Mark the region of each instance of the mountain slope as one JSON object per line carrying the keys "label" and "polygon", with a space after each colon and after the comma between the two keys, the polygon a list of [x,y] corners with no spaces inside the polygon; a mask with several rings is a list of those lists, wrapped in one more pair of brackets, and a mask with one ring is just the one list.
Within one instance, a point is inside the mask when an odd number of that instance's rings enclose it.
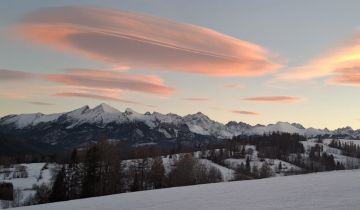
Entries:
{"label": "mountain slope", "polygon": [[183,117],[172,113],[166,114],[162,114],[157,112],[141,114],[129,108],[122,112],[104,103],[92,108],[85,106],[69,112],[50,114],[35,113],[31,114],[9,115],[0,119],[0,132],[11,135],[29,142],[33,142],[44,143],[56,146],[65,147],[75,147],[104,138],[108,138],[129,144],[152,142],[157,143],[175,143],[179,141],[186,141],[190,144],[194,141],[200,140],[211,141],[231,138],[238,135],[260,135],[274,132],[295,133],[309,137],[321,136],[332,137],[339,137],[343,138],[350,137],[354,139],[360,138],[360,130],[354,130],[349,127],[344,128],[333,131],[310,128],[305,128],[298,123],[278,122],[274,124],[252,126],[245,123],[232,121],[226,124],[219,123],[211,119],[201,112],[187,115]]}

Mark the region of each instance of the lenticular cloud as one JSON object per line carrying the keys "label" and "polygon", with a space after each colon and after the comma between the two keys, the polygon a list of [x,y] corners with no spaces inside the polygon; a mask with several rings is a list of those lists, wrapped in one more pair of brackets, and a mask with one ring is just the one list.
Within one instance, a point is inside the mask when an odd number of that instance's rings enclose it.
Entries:
{"label": "lenticular cloud", "polygon": [[290,70],[280,75],[280,79],[288,79],[292,80],[309,79],[325,77],[330,78],[326,81],[331,84],[344,85],[360,86],[360,34],[356,34],[353,38],[341,46],[329,52],[324,55],[312,60],[306,64]]}
{"label": "lenticular cloud", "polygon": [[123,90],[135,91],[140,92],[156,94],[165,95],[169,95],[175,92],[175,89],[171,87],[165,85],[161,79],[156,76],[135,75],[131,74],[126,74],[121,72],[111,71],[106,71],[90,69],[68,69],[65,74],[49,74],[44,76],[44,79],[48,81],[59,83],[67,85],[83,87],[89,88],[106,89],[115,91],[115,92]]}
{"label": "lenticular cloud", "polygon": [[89,7],[57,7],[38,10],[28,15],[17,27],[17,33],[34,42],[47,45],[59,50],[75,53],[96,60],[114,65],[128,66],[132,68],[138,68],[195,73],[217,76],[257,76],[275,72],[281,66],[271,61],[266,50],[261,47],[251,43],[228,36],[207,28],[167,20],[152,16],[118,10],[104,9]]}

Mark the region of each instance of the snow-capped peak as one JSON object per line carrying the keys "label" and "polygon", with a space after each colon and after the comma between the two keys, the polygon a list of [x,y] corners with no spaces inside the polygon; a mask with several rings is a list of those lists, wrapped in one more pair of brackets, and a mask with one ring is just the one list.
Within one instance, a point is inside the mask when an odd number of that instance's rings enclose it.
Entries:
{"label": "snow-capped peak", "polygon": [[109,113],[120,113],[120,111],[114,108],[107,104],[103,103],[101,103],[101,104],[97,106],[92,109],[93,110]]}
{"label": "snow-capped peak", "polygon": [[200,112],[199,112],[195,114],[190,114],[183,117],[185,124],[189,127],[190,131],[203,135],[209,135],[214,136],[218,138],[229,138],[233,136],[233,135],[227,128],[224,124],[211,120],[209,117],[204,114]]}
{"label": "snow-capped peak", "polygon": [[89,110],[90,109],[88,105],[86,105],[82,107],[66,113],[66,116],[75,118],[83,114]]}
{"label": "snow-capped peak", "polygon": [[270,124],[267,126],[257,126],[252,129],[251,133],[254,134],[261,134],[275,132],[281,132],[292,133],[296,133],[303,134],[303,129],[299,129],[299,128],[287,122],[278,122],[275,124]]}
{"label": "snow-capped peak", "polygon": [[291,123],[291,125],[300,129],[305,129],[305,127],[299,123]]}
{"label": "snow-capped peak", "polygon": [[125,114],[128,115],[135,114],[139,114],[139,113],[130,108],[126,108],[125,110]]}
{"label": "snow-capped peak", "polygon": [[198,118],[210,119],[209,118],[209,117],[201,112],[198,112],[195,114],[190,115]]}
{"label": "snow-capped peak", "polygon": [[123,113],[116,109],[104,103],[103,103],[91,109],[87,106],[81,108],[70,112],[64,115],[66,118],[66,122],[70,123],[71,124],[67,126],[67,128],[71,128],[84,124],[84,123],[95,124],[99,126],[102,126],[108,123],[115,122],[120,123],[125,121],[123,114]]}
{"label": "snow-capped peak", "polygon": [[59,118],[62,114],[62,113],[51,114],[47,115],[40,113],[33,113],[29,114],[25,114],[13,115],[7,116],[1,119],[0,124],[10,125],[11,124],[15,125],[18,129],[24,128],[30,126],[34,126],[40,123],[44,123],[53,121]]}
{"label": "snow-capped peak", "polygon": [[68,129],[76,127],[85,124],[92,124],[101,127],[105,126],[109,123],[114,123],[118,124],[132,122],[142,122],[152,129],[157,129],[165,124],[169,124],[177,126],[182,125],[186,125],[191,132],[203,135],[213,136],[217,138],[230,138],[239,135],[260,135],[274,132],[287,133],[297,133],[306,136],[329,135],[360,136],[360,130],[354,130],[350,127],[346,127],[331,131],[327,129],[304,128],[301,124],[284,122],[278,122],[274,124],[262,125],[257,125],[253,126],[246,123],[231,121],[224,125],[223,123],[217,122],[211,119],[206,115],[200,112],[184,116],[180,116],[172,113],[166,114],[162,114],[157,112],[141,114],[129,108],[122,112],[104,103],[103,103],[91,109],[88,105],[66,113],[48,114],[35,113],[33,114],[8,115],[0,119],[0,125],[13,126],[18,129],[38,125],[42,123],[54,123],[65,124]]}

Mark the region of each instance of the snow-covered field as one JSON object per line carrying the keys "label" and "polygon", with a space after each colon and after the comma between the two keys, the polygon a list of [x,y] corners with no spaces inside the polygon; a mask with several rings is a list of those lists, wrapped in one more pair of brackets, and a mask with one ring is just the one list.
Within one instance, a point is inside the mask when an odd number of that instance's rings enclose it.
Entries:
{"label": "snow-covered field", "polygon": [[333,210],[346,209],[360,209],[360,170],[352,170],[347,171],[336,171],[293,176],[279,177],[257,180],[230,182],[164,189],[121,194],[63,202],[19,208],[25,210],[74,210],[78,209],[97,210],[103,209],[110,210],[181,210],[204,209],[208,210],[231,209],[242,209],[249,210],[256,209],[279,210],[298,209],[302,210],[315,209]]}
{"label": "snow-covered field", "polygon": [[[21,202],[25,201],[27,198],[35,193],[35,191],[33,188],[34,185],[40,185],[43,183],[50,183],[52,175],[50,170],[55,167],[53,164],[39,163],[30,163],[28,164],[21,164],[14,166],[10,168],[0,168],[0,181],[9,182],[13,183],[14,190],[20,190],[22,195],[21,196]],[[17,167],[23,167],[27,175],[24,177],[16,177],[16,173],[19,173]],[[2,202],[0,199],[0,204]],[[1,204],[0,207],[1,210]]]}
{"label": "snow-covered field", "polygon": [[[234,179],[234,170],[225,167],[215,163],[207,159],[201,159],[198,153],[197,154],[196,152],[195,157],[199,159],[200,163],[201,163],[208,167],[214,167],[219,170],[222,176],[224,182],[225,181],[230,181]],[[163,156],[162,159],[166,174],[168,174],[171,170],[171,169],[174,165],[174,161],[178,159],[179,159],[180,155],[178,154],[174,154],[172,158],[169,158],[169,156]],[[136,165],[136,161],[140,161],[139,160],[133,159],[131,160],[126,160],[122,162],[122,163],[125,168],[129,168],[132,165]],[[147,160],[151,161],[151,157]]]}
{"label": "snow-covered field", "polygon": [[[351,143],[354,143],[356,145],[360,145],[360,140],[346,139],[335,139],[341,142],[342,143],[349,143],[347,144]],[[324,138],[323,143],[328,145],[329,144],[331,143],[332,139],[325,139]]]}
{"label": "snow-covered field", "polygon": [[[300,142],[303,144],[303,145],[306,152],[309,153],[310,149],[316,145],[317,144],[318,144],[323,147],[323,152],[327,153],[329,155],[333,155],[335,161],[342,163],[345,167],[350,168],[359,168],[360,166],[360,159],[343,155],[342,156],[342,151],[339,149],[333,148],[328,146],[332,140],[333,139],[325,139],[324,138],[323,143],[317,143],[317,139],[308,139],[310,140]],[[341,143],[351,143],[351,142],[357,145],[360,145],[360,140],[356,140],[338,139]]]}

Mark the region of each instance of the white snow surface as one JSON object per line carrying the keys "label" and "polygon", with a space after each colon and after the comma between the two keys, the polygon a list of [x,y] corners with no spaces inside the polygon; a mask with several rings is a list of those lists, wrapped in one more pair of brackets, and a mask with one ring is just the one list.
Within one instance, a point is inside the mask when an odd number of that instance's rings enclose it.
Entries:
{"label": "white snow surface", "polygon": [[312,209],[323,210],[337,210],[341,209],[354,210],[359,209],[360,201],[358,197],[360,193],[360,170],[337,171],[282,177],[277,177],[257,180],[230,182],[192,186],[163,189],[121,194],[77,200],[18,208],[21,210],[74,210],[78,209],[97,210],[103,209],[110,210],[198,210],[231,210],[235,209],[254,210],[264,209],[269,210],[308,210]]}
{"label": "white snow surface", "polygon": [[291,124],[287,122],[278,122],[275,124],[270,124],[266,126],[257,126],[252,129],[251,128],[250,134],[263,134],[275,132],[285,133],[289,133],[293,134],[296,133],[300,135],[309,136],[313,136],[326,134],[327,133],[323,130],[311,128],[305,129],[295,124]]}
{"label": "white snow surface", "polygon": [[220,172],[222,176],[224,182],[225,181],[230,181],[234,179],[234,177],[235,171],[231,169],[225,167],[215,163],[207,159],[200,159],[200,162],[203,164],[207,165],[209,167],[211,166],[217,168]]}
{"label": "white snow surface", "polygon": [[[317,143],[317,140],[318,139],[310,139],[306,141],[302,141],[299,143],[302,143],[306,152],[307,156],[308,155],[311,149],[312,146],[313,148],[316,144],[319,144],[322,148],[322,152],[324,152],[328,154],[329,155],[333,155],[336,162],[338,162],[342,163],[345,167],[350,168],[359,168],[360,166],[360,159],[358,158],[342,155],[342,151],[339,149],[328,146],[330,143],[332,139],[325,139],[324,138],[323,143]],[[339,141],[348,143],[352,142],[355,144],[359,144],[360,140],[354,140],[340,139]]]}
{"label": "white snow surface", "polygon": [[[360,140],[346,139],[337,139],[335,140],[342,142],[340,143],[345,143],[349,144],[352,143],[356,145],[359,145],[360,147]],[[329,145],[331,143],[332,139],[325,139],[324,138],[323,143]]]}
{"label": "white snow surface", "polygon": [[44,123],[53,121],[59,118],[62,114],[62,113],[51,114],[47,115],[40,113],[36,113],[32,114],[24,114],[16,115],[10,118],[7,119],[2,123],[7,124],[15,124],[17,128],[23,128],[28,126],[32,126],[36,125],[40,123]]}
{"label": "white snow surface", "polygon": [[[0,181],[11,182],[13,185],[14,189],[20,189],[23,195],[22,200],[22,202],[26,200],[27,198],[35,193],[35,191],[33,188],[33,184],[40,185],[44,183],[47,184],[51,183],[52,174],[51,173],[52,168],[56,168],[54,164],[47,164],[47,167],[48,168],[44,168],[45,164],[46,166],[46,163],[28,163],[26,164],[20,164],[18,165],[24,166],[28,174],[28,177],[24,178],[14,178],[13,175],[15,173],[15,169],[14,167],[8,168],[0,168]],[[5,171],[6,171],[10,172],[6,175]],[[1,208],[1,199],[0,201],[0,210]]]}

